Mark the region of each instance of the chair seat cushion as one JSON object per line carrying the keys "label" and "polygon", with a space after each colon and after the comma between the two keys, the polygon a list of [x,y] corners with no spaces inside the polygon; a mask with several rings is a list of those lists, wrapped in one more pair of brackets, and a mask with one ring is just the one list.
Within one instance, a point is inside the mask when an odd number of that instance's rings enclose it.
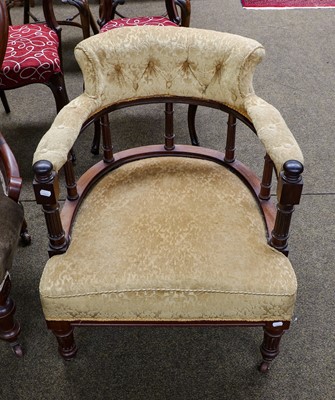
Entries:
{"label": "chair seat cushion", "polygon": [[101,33],[112,29],[129,26],[141,26],[145,25],[168,26],[179,26],[173,22],[166,17],[158,16],[148,17],[125,18],[116,19],[109,21],[101,28]]}
{"label": "chair seat cushion", "polygon": [[43,24],[26,24],[24,25],[10,26],[8,41],[5,57],[0,72],[0,89],[10,89],[33,83],[44,83],[49,81],[51,76],[57,73],[61,72],[60,60],[58,50],[59,42],[57,34],[52,30]]}
{"label": "chair seat cushion", "polygon": [[0,225],[1,229],[0,234],[0,286],[8,270],[9,270],[12,264],[14,254],[20,235],[20,231],[23,220],[23,208],[11,199],[6,196],[2,193],[2,188],[0,188]]}
{"label": "chair seat cushion", "polygon": [[67,252],[49,259],[44,270],[40,284],[40,291],[43,308],[47,320],[68,320],[113,321],[124,320],[147,321],[233,320],[242,321],[290,320],[295,302],[296,288],[296,278],[289,260],[281,253],[270,247],[267,242],[264,222],[256,201],[250,191],[238,177],[226,168],[214,162],[190,158],[169,156],[142,160],[129,163],[109,173],[100,180],[85,199],[77,216],[72,234],[72,240]]}

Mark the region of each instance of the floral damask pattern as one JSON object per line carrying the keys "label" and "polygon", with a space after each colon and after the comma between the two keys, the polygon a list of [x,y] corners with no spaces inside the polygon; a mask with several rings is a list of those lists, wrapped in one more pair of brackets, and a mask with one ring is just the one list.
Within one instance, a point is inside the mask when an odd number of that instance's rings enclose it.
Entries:
{"label": "floral damask pattern", "polygon": [[159,16],[153,16],[151,17],[147,17],[127,18],[123,18],[112,20],[107,23],[102,27],[101,32],[104,32],[112,29],[129,26],[141,26],[145,25],[168,26],[178,26],[167,18]]}
{"label": "floral damask pattern", "polygon": [[10,26],[9,28],[7,48],[5,56],[0,73],[0,89],[10,89],[24,85],[28,83],[44,83],[48,81],[52,75],[61,71],[60,60],[58,51],[59,41],[57,34],[44,24],[24,24],[26,25]]}

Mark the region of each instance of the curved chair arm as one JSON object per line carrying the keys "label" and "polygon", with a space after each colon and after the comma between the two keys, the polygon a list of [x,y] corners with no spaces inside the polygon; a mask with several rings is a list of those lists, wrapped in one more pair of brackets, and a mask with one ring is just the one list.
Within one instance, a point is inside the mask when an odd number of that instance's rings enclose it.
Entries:
{"label": "curved chair arm", "polygon": [[15,158],[13,153],[0,132],[0,168],[2,176],[4,180],[3,185],[4,183],[6,195],[16,202],[18,202],[21,189],[22,185],[22,178],[20,177],[18,165]]}
{"label": "curved chair arm", "polygon": [[262,99],[253,94],[245,98],[245,107],[248,113],[249,118],[252,122],[256,130],[257,135],[261,141],[265,148],[267,153],[273,161],[278,176],[283,169],[284,162],[291,160],[296,160],[303,164],[303,156],[299,146],[290,130],[287,126],[283,118],[277,109]]}
{"label": "curved chair arm", "polygon": [[89,116],[100,110],[121,102],[158,96],[171,97],[196,98],[221,104],[235,110],[250,120],[270,157],[274,162],[278,176],[286,161],[293,159],[303,162],[301,151],[279,112],[272,106],[255,95],[252,83],[254,70],[263,57],[264,49],[258,42],[236,35],[220,32],[182,27],[177,30],[171,27],[142,26],[111,30],[101,35],[89,38],[76,46],[75,55],[84,77],[85,93],[74,100],[59,113],[50,130],[42,139],[35,153],[34,162],[45,159],[52,163],[56,171],[66,163],[68,153],[80,132],[82,125]]}

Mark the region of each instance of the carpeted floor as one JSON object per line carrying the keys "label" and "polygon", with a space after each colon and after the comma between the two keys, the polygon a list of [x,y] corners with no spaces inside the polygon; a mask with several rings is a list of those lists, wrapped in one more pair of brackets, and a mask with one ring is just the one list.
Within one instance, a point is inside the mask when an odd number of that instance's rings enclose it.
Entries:
{"label": "carpeted floor", "polygon": [[[335,101],[334,80],[334,10],[253,11],[243,9],[239,0],[192,0],[192,26],[230,32],[254,38],[265,46],[268,55],[256,73],[254,85],[258,94],[279,109],[300,144],[305,156],[305,188],[302,201],[293,218],[290,257],[297,274],[299,289],[296,311],[296,321],[282,341],[281,352],[269,373],[263,376],[256,370],[262,333],[261,329],[227,328],[84,328],[75,330],[79,351],[74,362],[65,362],[58,356],[55,339],[45,326],[38,296],[39,278],[47,257],[46,244],[46,231],[41,210],[35,203],[31,184],[32,180],[31,161],[35,147],[55,116],[54,101],[49,88],[37,85],[7,93],[12,111],[8,116],[0,107],[1,127],[18,160],[24,181],[22,200],[33,241],[31,247],[19,248],[12,271],[13,295],[17,304],[17,316],[22,326],[21,340],[25,353],[23,360],[15,358],[7,344],[0,342],[0,399],[64,400],[73,399],[229,399],[247,399],[324,400],[333,399],[335,390],[335,331],[333,322],[335,314],[334,224],[333,207],[335,199],[334,131],[335,119],[333,105]],[[123,138],[115,146],[120,149],[130,143],[142,143],[147,140],[146,131],[155,133],[161,111],[158,105],[154,110],[148,110],[149,123],[140,118],[135,110],[126,115],[120,110],[113,118],[113,123],[123,131]],[[82,92],[81,77],[73,57],[73,47],[81,38],[80,30],[64,26],[63,32],[65,77],[70,99]],[[91,137],[89,132],[76,149],[78,158],[84,167],[95,160],[88,151]],[[150,15],[157,12],[160,1],[128,1],[138,15],[142,5]],[[202,144],[213,146],[221,139],[200,128]],[[241,155],[257,144],[254,138],[246,138],[241,134]],[[183,127],[184,109],[176,112],[177,132]],[[220,123],[214,111],[213,115],[202,114],[202,128],[210,120]],[[23,16],[21,7],[13,12],[16,22]],[[245,155],[247,162],[259,162],[250,156]],[[97,5],[91,0],[93,12],[97,15]],[[66,9],[58,5],[62,12]]]}
{"label": "carpeted floor", "polygon": [[266,9],[277,8],[326,8],[330,7],[331,8],[335,7],[335,0],[241,0],[242,5],[246,8]]}

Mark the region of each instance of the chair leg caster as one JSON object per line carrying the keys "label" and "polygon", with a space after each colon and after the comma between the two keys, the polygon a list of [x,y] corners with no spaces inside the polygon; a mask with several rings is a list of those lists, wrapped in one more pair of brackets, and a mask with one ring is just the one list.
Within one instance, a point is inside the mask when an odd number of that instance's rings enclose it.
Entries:
{"label": "chair leg caster", "polygon": [[270,367],[270,362],[262,361],[258,368],[261,373],[267,373],[269,371]]}
{"label": "chair leg caster", "polygon": [[18,358],[22,358],[23,356],[23,351],[22,346],[18,343],[17,342],[12,344],[11,343],[12,350],[14,353]]}
{"label": "chair leg caster", "polygon": [[22,245],[25,246],[27,246],[31,244],[31,238],[30,234],[26,231],[22,231],[24,232],[21,232],[20,236]]}

